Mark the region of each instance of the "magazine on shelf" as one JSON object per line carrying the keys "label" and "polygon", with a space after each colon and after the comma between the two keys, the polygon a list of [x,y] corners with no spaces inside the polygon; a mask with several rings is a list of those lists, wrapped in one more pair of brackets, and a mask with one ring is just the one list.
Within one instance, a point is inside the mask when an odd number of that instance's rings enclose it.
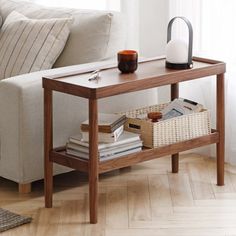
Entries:
{"label": "magazine on shelf", "polygon": [[[124,130],[124,125],[122,125],[113,132],[111,133],[104,133],[98,132],[98,139],[99,143],[109,143],[116,142],[118,139],[122,134]],[[89,142],[89,132],[83,132],[82,130],[81,135],[82,133],[82,140],[86,142]]]}
{"label": "magazine on shelf", "polygon": [[[115,114],[111,114],[99,113],[98,116],[98,128],[99,132],[107,133],[111,133],[124,124],[126,120],[126,116],[124,115]],[[89,121],[87,120],[81,123],[81,130],[84,132],[88,132],[89,130]]]}
{"label": "magazine on shelf", "polygon": [[[99,160],[101,161],[105,161],[113,159],[126,155],[134,153],[139,152],[142,150],[142,147],[139,147],[135,148],[129,149],[125,151],[119,152],[112,154],[101,156],[99,156]],[[66,150],[67,154],[71,155],[84,159],[89,159],[89,154],[77,151],[78,150],[68,149]]]}
{"label": "magazine on shelf", "polygon": [[[135,148],[142,147],[142,142],[140,139],[139,141],[135,141],[133,142],[127,143],[112,147],[100,150],[99,151],[99,155],[102,156],[110,154],[113,154],[119,152],[126,151],[124,150]],[[75,151],[82,152],[88,154],[89,154],[89,148],[87,147],[82,146],[77,144],[71,143],[67,143],[66,147],[67,151],[69,149],[71,149]]]}
{"label": "magazine on shelf", "polygon": [[[98,150],[104,149],[108,148],[113,147],[127,143],[133,142],[135,141],[139,141],[140,139],[140,135],[135,133],[127,132],[129,131],[124,131],[120,136],[116,142],[110,143],[99,143],[98,146]],[[78,144],[84,147],[89,147],[89,143],[84,141],[83,142],[81,135],[74,135],[76,136],[71,136],[69,139],[69,143],[73,143]]]}
{"label": "magazine on shelf", "polygon": [[164,120],[179,116],[184,115],[190,114],[196,112],[201,112],[199,111],[203,110],[203,105],[200,104],[190,100],[181,98],[180,98],[173,100],[169,105],[162,110],[163,117],[162,120]]}

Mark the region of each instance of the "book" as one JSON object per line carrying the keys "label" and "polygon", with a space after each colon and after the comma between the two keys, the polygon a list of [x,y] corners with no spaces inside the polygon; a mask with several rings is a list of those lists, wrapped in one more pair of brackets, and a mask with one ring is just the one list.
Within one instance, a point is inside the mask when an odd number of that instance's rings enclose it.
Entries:
{"label": "book", "polygon": [[[100,162],[101,161],[105,161],[113,159],[126,155],[134,153],[139,152],[142,150],[142,147],[139,147],[135,148],[129,149],[125,151],[119,152],[113,154],[102,156],[99,157]],[[71,149],[67,149],[66,152],[67,154],[72,155],[76,157],[88,160],[89,158],[89,154],[88,154]]]}
{"label": "book", "polygon": [[[116,142],[110,143],[99,143],[98,146],[98,150],[105,149],[110,147],[114,147],[119,145],[136,141],[139,141],[140,139],[140,135],[135,133],[127,132],[129,131],[124,131],[120,136]],[[80,134],[79,135],[71,136],[69,139],[69,143],[73,143],[78,144],[84,147],[89,147],[89,143],[83,141]]]}
{"label": "book", "polygon": [[[100,132],[107,133],[111,133],[124,124],[126,120],[126,116],[124,115],[115,114],[111,114],[99,113],[98,116],[98,131]],[[87,121],[82,122],[81,126],[81,130],[84,132],[88,132],[89,130],[89,120],[85,120]]]}
{"label": "book", "polygon": [[[101,143],[109,143],[116,142],[122,133],[123,133],[124,129],[124,125],[122,125],[113,132],[111,133],[106,133],[98,132],[98,142]],[[81,135],[82,133],[82,140],[86,142],[89,142],[89,132],[83,132],[82,130]]]}
{"label": "book", "polygon": [[196,112],[201,112],[199,111],[203,110],[203,105],[200,104],[190,100],[181,98],[180,98],[173,100],[169,105],[162,110],[163,117],[162,120],[164,120],[179,116],[184,115],[190,114]]}
{"label": "book", "polygon": [[[127,143],[112,147],[99,150],[99,155],[102,156],[110,154],[112,154],[134,148],[141,147],[142,147],[142,142],[140,139],[139,141],[135,141],[133,142]],[[66,149],[72,149],[72,150],[80,152],[89,154],[89,148],[87,147],[82,146],[74,143],[70,143],[70,142],[66,144]]]}

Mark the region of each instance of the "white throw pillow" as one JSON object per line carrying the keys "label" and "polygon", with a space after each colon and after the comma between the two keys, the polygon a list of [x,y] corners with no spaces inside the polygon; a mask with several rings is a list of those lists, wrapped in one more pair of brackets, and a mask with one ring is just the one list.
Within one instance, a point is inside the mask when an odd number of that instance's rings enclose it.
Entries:
{"label": "white throw pillow", "polygon": [[0,80],[17,75],[41,70],[50,69],[62,51],[65,45],[70,32],[70,26],[73,22],[72,18],[37,19],[30,19],[15,11],[14,11],[8,15],[0,31]]}

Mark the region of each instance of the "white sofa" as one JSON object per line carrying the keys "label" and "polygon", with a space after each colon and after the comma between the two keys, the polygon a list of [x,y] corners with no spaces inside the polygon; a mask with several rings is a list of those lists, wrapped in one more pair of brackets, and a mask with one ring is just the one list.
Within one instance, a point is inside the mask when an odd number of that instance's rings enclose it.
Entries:
{"label": "white sofa", "polygon": [[[11,11],[15,10],[31,18],[46,18],[72,16],[74,20],[70,36],[64,50],[53,67],[61,67],[45,71],[35,72],[4,79],[0,81],[0,176],[19,183],[21,187],[29,184],[44,177],[43,160],[43,99],[42,76],[44,76],[85,68],[99,64],[106,64],[108,59],[115,56],[117,51],[124,48],[125,35],[121,13],[94,11],[77,10],[65,9],[55,9],[45,8],[32,3],[13,0],[0,0],[0,14],[4,20]],[[80,123],[87,118],[88,113],[86,100],[64,94],[56,93],[54,101],[54,146],[64,145],[68,137],[79,132]],[[118,96],[108,99],[102,99],[99,104],[101,111],[110,112],[114,112],[131,108],[143,106],[157,101],[155,89],[149,91],[129,94],[125,96]],[[70,169],[55,165],[53,174],[58,174],[68,171]],[[83,64],[89,62],[95,63]]]}

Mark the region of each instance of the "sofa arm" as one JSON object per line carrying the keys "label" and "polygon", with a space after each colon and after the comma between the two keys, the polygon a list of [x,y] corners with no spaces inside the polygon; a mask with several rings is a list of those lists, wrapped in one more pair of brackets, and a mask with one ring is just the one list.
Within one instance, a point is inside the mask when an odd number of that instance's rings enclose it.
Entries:
{"label": "sofa arm", "polygon": [[[1,147],[0,158],[0,176],[10,179],[19,183],[28,183],[43,178],[43,124],[43,100],[42,77],[47,76],[75,71],[79,69],[87,69],[112,63],[110,62],[94,63],[86,64],[31,73],[10,78],[0,81],[0,143]],[[78,134],[80,128],[80,123],[88,118],[88,100],[61,93],[54,92],[53,101],[54,146],[58,146],[65,145],[66,141],[70,135]],[[132,93],[99,100],[99,111],[106,112],[113,112],[122,111],[133,108],[152,104],[157,102],[157,95],[156,90],[152,90],[136,93]],[[66,171],[65,167],[57,166],[54,170],[54,174],[61,173]]]}
{"label": "sofa arm", "polygon": [[[45,76],[70,72],[105,64],[109,62],[104,62],[100,63],[95,63],[85,64],[78,66],[74,66],[43,71],[13,77],[0,81],[0,169],[0,175],[8,179],[21,183],[28,183],[43,178],[43,100],[42,77]],[[79,128],[80,122],[87,118],[87,103],[85,99],[79,99],[76,97],[59,93],[55,93],[54,100],[54,146],[64,145],[69,135],[74,134],[79,132]],[[55,173],[59,173],[66,168],[55,168]]]}

